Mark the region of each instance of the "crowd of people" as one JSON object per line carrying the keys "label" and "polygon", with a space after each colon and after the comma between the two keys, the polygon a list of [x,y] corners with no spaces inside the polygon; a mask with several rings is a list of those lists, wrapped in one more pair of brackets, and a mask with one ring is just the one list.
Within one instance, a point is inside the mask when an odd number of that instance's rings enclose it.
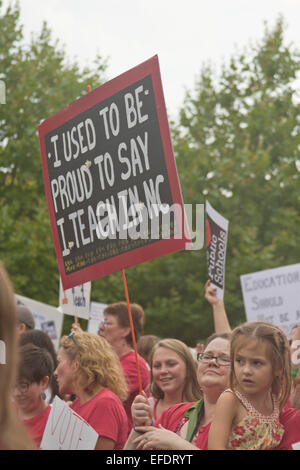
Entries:
{"label": "crowd of people", "polygon": [[[156,450],[291,449],[293,444],[300,441],[300,373],[295,346],[300,339],[300,325],[296,325],[289,340],[279,327],[266,322],[255,322],[242,324],[232,330],[228,321],[223,301],[217,298],[215,290],[208,281],[205,285],[205,296],[212,308],[215,330],[205,343],[191,348],[176,338],[160,338],[154,335],[143,335],[145,316],[143,308],[135,303],[130,306],[134,331],[133,339],[126,302],[119,302],[107,306],[97,335],[82,331],[79,323],[74,323],[70,334],[62,337],[57,353],[47,334],[35,328],[33,315],[24,305],[16,305],[13,287],[5,268],[0,263],[0,339],[6,344],[6,364],[0,364],[0,449],[40,449],[43,436],[54,398],[57,396],[65,402],[97,432],[96,450]],[[137,343],[138,354],[134,349],[134,337]]]}

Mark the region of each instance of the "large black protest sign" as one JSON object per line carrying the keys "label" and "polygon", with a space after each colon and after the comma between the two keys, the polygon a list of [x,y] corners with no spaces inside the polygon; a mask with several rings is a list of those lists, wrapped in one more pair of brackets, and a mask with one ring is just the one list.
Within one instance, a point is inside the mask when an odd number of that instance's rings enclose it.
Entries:
{"label": "large black protest sign", "polygon": [[183,205],[170,138],[160,78],[158,61],[155,57],[91,92],[56,115],[43,122],[39,129],[45,186],[52,230],[59,268],[65,289],[131,265],[174,251],[183,249],[187,240],[183,222]]}
{"label": "large black protest sign", "polygon": [[211,285],[217,288],[217,298],[223,299],[224,295],[225,281],[225,270],[226,254],[228,231],[228,221],[213,208],[207,200],[206,203],[206,250],[208,271],[208,275],[211,282]]}

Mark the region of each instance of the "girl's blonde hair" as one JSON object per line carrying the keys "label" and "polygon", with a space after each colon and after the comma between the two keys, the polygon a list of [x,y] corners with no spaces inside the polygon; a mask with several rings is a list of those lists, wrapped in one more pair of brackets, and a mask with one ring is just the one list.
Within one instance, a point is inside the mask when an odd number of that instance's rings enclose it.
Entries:
{"label": "girl's blonde hair", "polygon": [[79,332],[71,336],[63,336],[61,340],[60,345],[72,363],[75,359],[78,363],[78,370],[74,379],[76,384],[84,390],[87,394],[92,395],[101,387],[107,388],[113,392],[124,402],[128,394],[128,389],[122,367],[116,354],[108,342],[104,338],[92,333],[83,332]]}
{"label": "girl's blonde hair", "polygon": [[5,269],[0,261],[0,339],[3,343],[5,347],[5,363],[0,365],[0,448],[6,448],[12,450],[21,450],[36,449],[36,447],[30,438],[22,424],[17,418],[15,411],[12,406],[12,398],[13,390],[16,384],[16,380],[18,364],[17,341],[18,343],[17,330],[17,317],[13,286]]}
{"label": "girl's blonde hair", "polygon": [[[271,323],[265,322],[249,322],[235,328],[232,333],[231,344],[231,360],[232,366],[230,378],[230,384],[231,388],[235,387],[237,383],[234,367],[234,362],[237,351],[248,339],[257,340],[259,343],[267,345],[269,358],[272,363],[274,378],[271,388],[271,390],[278,400],[281,410],[290,396],[291,388],[291,363],[289,343],[287,337],[281,329]],[[281,371],[281,375],[276,375],[277,371]]]}
{"label": "girl's blonde hair", "polygon": [[154,382],[152,370],[153,368],[153,357],[156,350],[161,347],[171,350],[178,354],[180,358],[184,361],[186,368],[186,376],[182,396],[182,401],[191,401],[189,402],[198,401],[202,396],[202,392],[197,379],[197,365],[188,346],[179,340],[170,338],[167,338],[156,342],[152,349],[150,358],[151,376],[151,392],[154,398],[159,399],[164,398],[164,394],[158,385]]}

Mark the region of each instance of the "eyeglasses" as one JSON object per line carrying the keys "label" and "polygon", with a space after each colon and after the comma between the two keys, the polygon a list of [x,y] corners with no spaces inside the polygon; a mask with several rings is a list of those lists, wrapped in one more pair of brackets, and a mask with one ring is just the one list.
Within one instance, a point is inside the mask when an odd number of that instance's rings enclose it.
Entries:
{"label": "eyeglasses", "polygon": [[19,383],[14,387],[20,392],[20,393],[25,394],[28,392],[29,388],[32,383],[31,381],[31,383],[27,382],[21,382]]}
{"label": "eyeglasses", "polygon": [[197,356],[197,361],[200,362],[204,363],[208,363],[212,360],[215,359],[217,364],[220,366],[230,366],[231,362],[232,361],[228,358],[220,356],[214,356],[210,354],[200,353],[198,353]]}
{"label": "eyeglasses", "polygon": [[114,325],[114,323],[106,321],[102,321],[101,324],[105,327]]}

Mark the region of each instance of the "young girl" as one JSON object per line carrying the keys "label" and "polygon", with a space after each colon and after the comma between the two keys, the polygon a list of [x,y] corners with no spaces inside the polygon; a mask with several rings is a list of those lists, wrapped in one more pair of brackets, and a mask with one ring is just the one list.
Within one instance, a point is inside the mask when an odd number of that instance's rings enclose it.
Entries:
{"label": "young girl", "polygon": [[215,415],[211,425],[208,441],[208,449],[264,450],[276,447],[281,441],[284,431],[283,427],[279,421],[279,413],[289,398],[291,387],[291,364],[288,340],[283,332],[275,326],[266,322],[244,323],[232,332],[231,349],[231,362],[230,389],[225,390],[218,400]]}

